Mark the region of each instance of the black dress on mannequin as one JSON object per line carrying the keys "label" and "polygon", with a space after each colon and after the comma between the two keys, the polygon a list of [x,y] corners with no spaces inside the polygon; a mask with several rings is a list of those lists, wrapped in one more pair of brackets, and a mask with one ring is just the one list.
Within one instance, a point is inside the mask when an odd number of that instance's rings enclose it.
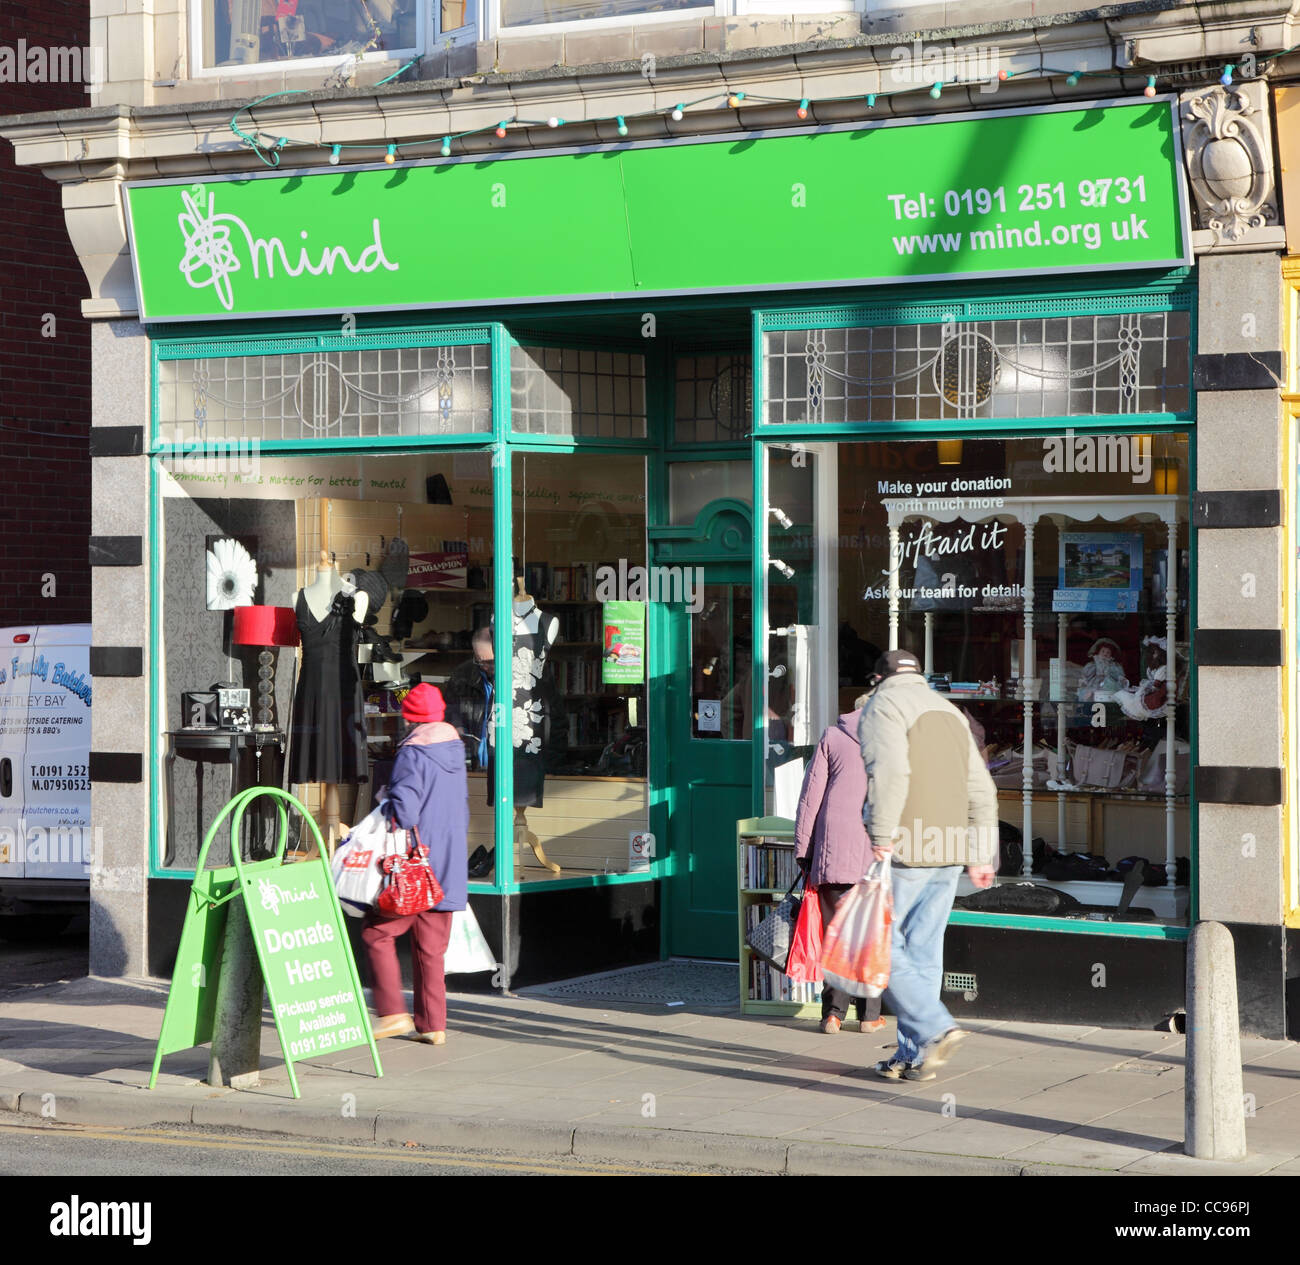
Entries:
{"label": "black dress on mannequin", "polygon": [[363,696],[356,650],[361,630],[355,619],[352,595],[342,592],[335,594],[325,621],[318,621],[300,591],[295,609],[302,647],[302,665],[292,705],[289,783],[358,783],[366,780],[368,771]]}
{"label": "black dress on mannequin", "polygon": [[559,623],[555,616],[537,609],[535,605],[513,619],[512,691],[514,763],[514,807],[539,807],[543,806],[546,725],[551,713],[549,681],[543,679],[553,640],[553,628]]}

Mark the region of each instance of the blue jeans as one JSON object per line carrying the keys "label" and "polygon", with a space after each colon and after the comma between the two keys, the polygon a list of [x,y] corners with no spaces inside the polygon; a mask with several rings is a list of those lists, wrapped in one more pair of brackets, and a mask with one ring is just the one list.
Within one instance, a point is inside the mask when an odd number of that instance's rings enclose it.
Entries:
{"label": "blue jeans", "polygon": [[962,866],[910,867],[892,865],[893,921],[890,982],[884,994],[885,1003],[897,1017],[898,1045],[897,1059],[911,1063],[920,1062],[923,1049],[956,1025],[940,998],[943,970],[943,941]]}

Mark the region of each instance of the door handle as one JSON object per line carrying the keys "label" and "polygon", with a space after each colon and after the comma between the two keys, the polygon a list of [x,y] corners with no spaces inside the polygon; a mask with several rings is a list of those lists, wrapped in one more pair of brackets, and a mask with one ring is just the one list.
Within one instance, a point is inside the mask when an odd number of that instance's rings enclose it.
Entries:
{"label": "door handle", "polygon": [[8,798],[12,796],[13,786],[12,761],[8,756],[0,760],[0,797]]}

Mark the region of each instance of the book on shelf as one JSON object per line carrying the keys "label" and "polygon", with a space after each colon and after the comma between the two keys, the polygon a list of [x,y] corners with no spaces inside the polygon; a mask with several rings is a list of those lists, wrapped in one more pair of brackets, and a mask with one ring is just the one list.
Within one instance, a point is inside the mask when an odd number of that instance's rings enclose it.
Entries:
{"label": "book on shelf", "polygon": [[798,873],[793,844],[751,844],[746,846],[743,881],[745,888],[788,888],[793,884]]}
{"label": "book on shelf", "polygon": [[750,958],[748,985],[748,999],[752,1001],[774,1001],[806,1004],[821,1001],[821,983],[797,982],[784,975],[771,965],[756,958]]}

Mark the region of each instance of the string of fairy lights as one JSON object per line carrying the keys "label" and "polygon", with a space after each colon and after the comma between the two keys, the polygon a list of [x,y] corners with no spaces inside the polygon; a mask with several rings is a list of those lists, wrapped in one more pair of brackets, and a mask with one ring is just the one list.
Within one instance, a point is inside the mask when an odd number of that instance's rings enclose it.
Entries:
{"label": "string of fairy lights", "polygon": [[[298,139],[264,130],[252,122],[252,132],[240,127],[240,116],[273,99],[312,91],[307,89],[288,89],[266,94],[240,108],[230,120],[230,129],[267,167],[280,167],[283,152],[298,149],[328,150],[330,165],[339,166],[345,154],[355,151],[381,155],[385,164],[397,163],[400,149],[423,149],[435,145],[442,158],[452,157],[459,145],[462,154],[470,152],[463,144],[466,138],[492,133],[500,140],[506,140],[511,132],[543,127],[558,131],[569,122],[556,114],[540,120],[513,115],[488,125],[402,143],[334,142]],[[861,102],[865,116],[881,102],[900,96],[916,96],[923,92],[937,102],[946,90],[988,84],[988,79],[953,80],[880,92],[813,99],[763,96],[739,91],[725,91],[647,111],[578,121],[584,127],[612,125],[620,138],[630,135],[629,123],[651,118],[682,122],[687,112],[724,101],[729,109],[758,106],[789,106],[796,121],[806,121],[819,105]],[[1159,80],[1204,79],[1208,71],[1195,69],[1148,74],[1111,69],[1097,70],[1046,68],[1032,77],[1036,80],[1062,76],[1070,88],[1089,78],[1144,80],[1142,94],[1149,98],[1157,96]],[[1261,77],[1269,64],[1299,49],[1299,44],[1253,62],[1253,77]],[[1219,85],[1231,87],[1239,65],[1226,63],[1218,77]],[[416,58],[374,86],[381,86],[399,77],[422,59]],[[1004,82],[1016,77],[1013,71],[999,69],[995,79]]]}

